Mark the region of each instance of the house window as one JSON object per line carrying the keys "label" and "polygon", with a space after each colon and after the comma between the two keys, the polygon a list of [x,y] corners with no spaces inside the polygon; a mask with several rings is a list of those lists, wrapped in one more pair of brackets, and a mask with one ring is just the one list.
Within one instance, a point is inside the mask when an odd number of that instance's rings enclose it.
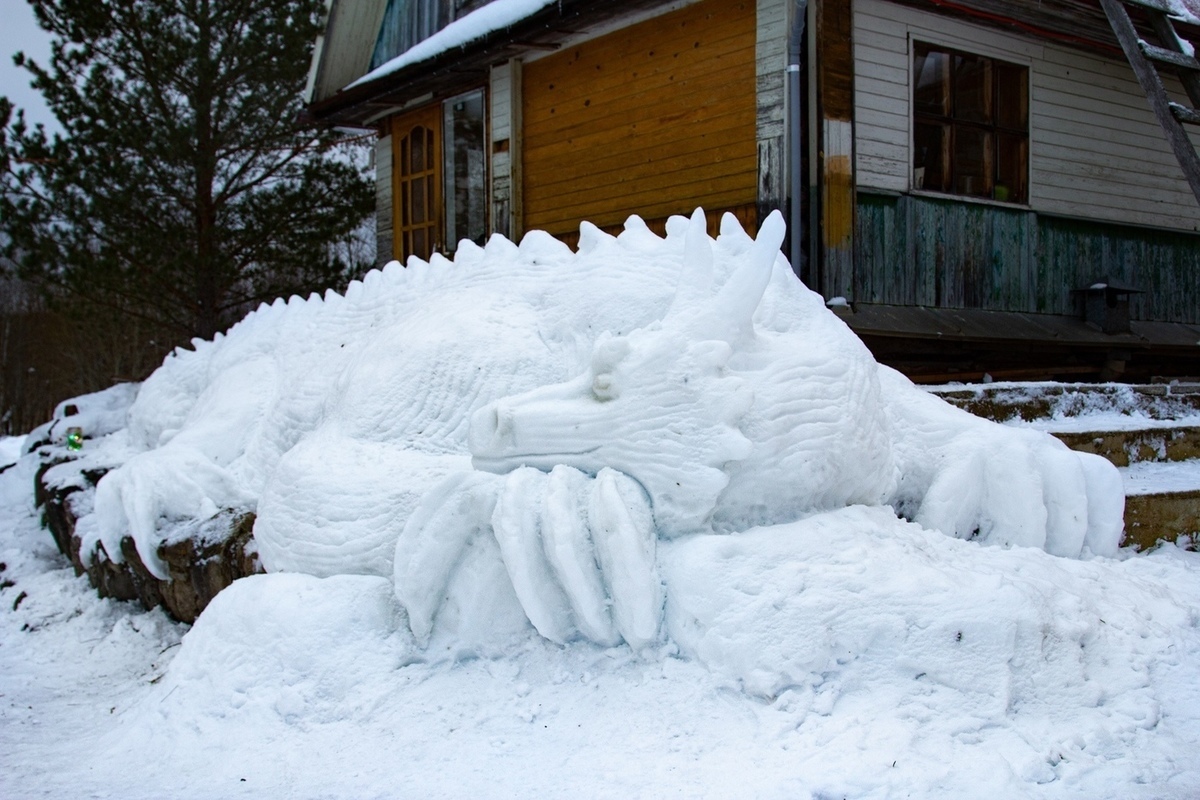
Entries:
{"label": "house window", "polygon": [[486,4],[489,0],[388,0],[377,36],[370,66],[372,70],[378,67],[436,33],[451,22]]}
{"label": "house window", "polygon": [[1018,203],[1028,202],[1029,116],[1028,68],[994,59],[918,42],[914,44],[913,81],[913,188]]}
{"label": "house window", "polygon": [[453,8],[451,0],[388,0],[372,56],[371,69],[375,69],[400,54],[405,52],[421,41],[431,36],[452,20]]}
{"label": "house window", "polygon": [[427,260],[433,252],[452,254],[464,238],[483,245],[487,232],[487,185],[485,107],[483,90],[476,90],[392,119],[390,130],[393,141],[393,215],[394,257],[403,262],[411,255]]}

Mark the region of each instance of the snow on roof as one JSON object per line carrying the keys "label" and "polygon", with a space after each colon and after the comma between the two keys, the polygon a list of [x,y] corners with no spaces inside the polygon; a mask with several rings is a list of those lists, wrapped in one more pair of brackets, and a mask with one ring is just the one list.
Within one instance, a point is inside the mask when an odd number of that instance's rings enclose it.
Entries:
{"label": "snow on roof", "polygon": [[[557,0],[494,0],[486,5],[451,23],[441,30],[344,87],[349,89],[396,72],[405,67],[436,57],[455,47],[462,47],[531,16]],[[1194,25],[1200,25],[1200,0],[1166,0],[1173,16]]]}
{"label": "snow on roof", "polygon": [[1200,25],[1200,0],[1167,0],[1168,5],[1170,6],[1172,15],[1190,24],[1196,25]]}
{"label": "snow on roof", "polygon": [[536,13],[557,0],[494,0],[486,5],[451,23],[441,30],[348,85],[348,89],[396,72],[405,67],[430,59],[455,47],[462,47],[489,34],[510,26]]}

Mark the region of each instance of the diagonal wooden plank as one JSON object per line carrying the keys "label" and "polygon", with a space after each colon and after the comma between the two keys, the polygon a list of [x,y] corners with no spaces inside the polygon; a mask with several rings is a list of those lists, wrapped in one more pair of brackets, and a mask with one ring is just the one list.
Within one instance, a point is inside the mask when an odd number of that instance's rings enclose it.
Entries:
{"label": "diagonal wooden plank", "polygon": [[1137,32],[1121,0],[1100,0],[1101,4],[1117,38],[1153,110],[1195,196],[1200,204],[1200,160],[1192,143],[1173,113],[1165,88],[1158,73],[1142,52]]}

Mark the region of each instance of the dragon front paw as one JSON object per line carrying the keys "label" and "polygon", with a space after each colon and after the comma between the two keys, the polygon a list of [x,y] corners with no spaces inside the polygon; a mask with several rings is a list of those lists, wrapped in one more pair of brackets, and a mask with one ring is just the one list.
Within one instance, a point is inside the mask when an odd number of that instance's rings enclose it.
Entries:
{"label": "dragon front paw", "polygon": [[549,474],[526,466],[501,476],[479,471],[451,476],[427,494],[409,520],[397,544],[395,567],[396,594],[408,612],[410,627],[419,640],[427,642],[434,629],[437,616],[447,601],[447,589],[473,541],[490,536],[524,614],[542,636],[559,643],[584,638],[609,647],[625,641],[638,650],[658,637],[664,597],[655,562],[656,534],[648,496],[637,482],[622,473],[605,468],[593,478],[573,468],[557,465]]}
{"label": "dragon front paw", "polygon": [[960,538],[970,538],[997,545],[1039,547],[1054,555],[1077,557],[1086,552],[1107,556],[1116,553],[1123,530],[1124,495],[1118,471],[1100,456],[1076,452],[1044,433],[1008,428],[980,428],[959,434],[937,457],[932,479],[914,518],[920,524]]}

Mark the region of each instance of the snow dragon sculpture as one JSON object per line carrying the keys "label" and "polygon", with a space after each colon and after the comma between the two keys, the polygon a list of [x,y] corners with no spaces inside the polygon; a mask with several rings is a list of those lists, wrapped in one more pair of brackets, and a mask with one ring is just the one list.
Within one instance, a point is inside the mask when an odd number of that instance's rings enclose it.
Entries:
{"label": "snow dragon sculpture", "polygon": [[227,507],[256,507],[255,540],[268,571],[391,574],[415,635],[427,640],[440,616],[471,613],[461,594],[473,571],[503,571],[530,622],[548,639],[643,645],[657,638],[664,594],[655,566],[655,541],[700,532],[737,532],[851,504],[888,505],[929,528],[991,544],[1041,547],[1056,555],[1112,554],[1120,541],[1123,493],[1116,470],[1098,457],[1074,453],[1047,435],[992,424],[952,408],[873,360],[858,338],[794,277],[778,249],[785,229],[777,214],[767,220],[755,242],[728,216],[712,241],[699,211],[690,221],[674,217],[662,239],[633,216],[615,239],[584,223],[578,254],[543,233],[530,233],[518,247],[498,236],[481,249],[464,241],[454,262],[439,257],[373,272],[346,293],[265,306],[220,338],[174,354],[143,386],[130,412],[123,465],[100,480],[94,514],[79,521],[80,537],[120,554],[119,537],[132,535],[144,562],[154,570],[163,519],[201,517]]}

